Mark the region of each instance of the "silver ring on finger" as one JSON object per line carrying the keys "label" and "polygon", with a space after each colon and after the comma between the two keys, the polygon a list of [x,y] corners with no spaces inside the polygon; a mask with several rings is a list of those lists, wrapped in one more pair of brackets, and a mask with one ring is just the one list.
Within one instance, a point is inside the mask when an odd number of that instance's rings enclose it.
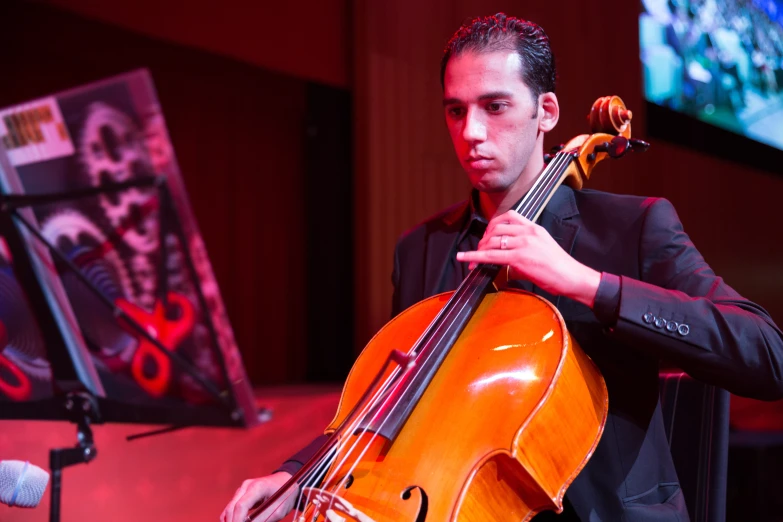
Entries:
{"label": "silver ring on finger", "polygon": [[502,235],[500,239],[500,249],[507,249],[508,243],[508,238],[506,235]]}

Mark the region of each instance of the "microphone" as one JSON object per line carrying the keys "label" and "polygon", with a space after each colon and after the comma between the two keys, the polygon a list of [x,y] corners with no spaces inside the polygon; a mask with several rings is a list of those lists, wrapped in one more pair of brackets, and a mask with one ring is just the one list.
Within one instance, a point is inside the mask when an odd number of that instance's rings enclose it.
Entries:
{"label": "microphone", "polygon": [[41,468],[27,462],[11,460],[0,461],[0,502],[7,505],[30,508],[38,505],[46,489],[49,479],[49,473]]}

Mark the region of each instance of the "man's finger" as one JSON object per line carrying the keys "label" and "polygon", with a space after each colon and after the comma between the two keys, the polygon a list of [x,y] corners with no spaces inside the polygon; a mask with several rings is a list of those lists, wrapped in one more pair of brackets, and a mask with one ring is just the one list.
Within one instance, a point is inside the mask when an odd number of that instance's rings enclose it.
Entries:
{"label": "man's finger", "polygon": [[492,235],[496,236],[505,235],[518,235],[524,231],[520,224],[500,224],[495,227]]}
{"label": "man's finger", "polygon": [[492,264],[507,264],[509,250],[496,250],[486,250],[466,252],[457,252],[457,260],[463,262],[489,263]]}
{"label": "man's finger", "polygon": [[261,489],[262,491],[264,484],[259,482],[249,486],[241,498],[237,500],[233,510],[233,517],[232,522],[244,522],[251,507],[257,502],[265,498],[267,496],[259,493]]}
{"label": "man's finger", "polygon": [[483,237],[488,237],[498,235],[518,234],[524,232],[526,224],[521,223],[497,223],[488,227]]}
{"label": "man's finger", "polygon": [[[298,493],[298,485],[292,485],[288,490],[262,512],[258,514],[260,520],[279,520],[287,515],[288,507],[294,503],[295,497]],[[257,503],[262,500],[266,500],[272,495],[273,491],[269,491],[262,494],[255,488],[251,488],[241,500],[236,505],[233,522],[244,522],[250,509]],[[268,518],[260,518],[265,515]]]}
{"label": "man's finger", "polygon": [[528,223],[532,223],[531,221],[519,213],[513,210],[510,210],[503,214],[504,215],[498,216],[510,223],[519,223],[523,224]]}
{"label": "man's finger", "polygon": [[232,515],[234,511],[235,506],[238,501],[244,494],[250,481],[246,480],[242,484],[237,490],[231,500],[227,505],[223,513],[221,518],[221,522],[233,522],[233,518]]}
{"label": "man's finger", "polygon": [[243,499],[240,499],[235,505],[233,510],[232,517],[232,522],[244,522],[250,507],[250,505],[245,505]]}

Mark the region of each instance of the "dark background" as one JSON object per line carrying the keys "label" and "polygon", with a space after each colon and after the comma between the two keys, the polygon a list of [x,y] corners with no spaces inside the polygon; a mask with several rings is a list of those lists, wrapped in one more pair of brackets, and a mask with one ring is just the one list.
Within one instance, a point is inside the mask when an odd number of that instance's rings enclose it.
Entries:
{"label": "dark background", "polygon": [[152,73],[177,157],[251,380],[258,385],[311,380],[343,380],[353,356],[351,249],[351,101],[350,90],[264,69],[235,59],[163,41],[88,19],[52,6],[4,1],[0,7],[0,19],[9,22],[0,34],[4,80],[0,82],[0,106],[6,106],[141,67],[147,67]]}

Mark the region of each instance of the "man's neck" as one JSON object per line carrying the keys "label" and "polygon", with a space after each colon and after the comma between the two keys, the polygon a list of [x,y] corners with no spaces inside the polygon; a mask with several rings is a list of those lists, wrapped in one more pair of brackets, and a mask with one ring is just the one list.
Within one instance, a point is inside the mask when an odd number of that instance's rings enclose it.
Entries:
{"label": "man's neck", "polygon": [[479,192],[479,205],[481,214],[489,221],[496,216],[504,213],[511,209],[527,192],[533,184],[538,176],[536,176],[531,179],[524,179],[521,175],[517,182],[505,192],[496,192],[492,193],[484,192]]}

